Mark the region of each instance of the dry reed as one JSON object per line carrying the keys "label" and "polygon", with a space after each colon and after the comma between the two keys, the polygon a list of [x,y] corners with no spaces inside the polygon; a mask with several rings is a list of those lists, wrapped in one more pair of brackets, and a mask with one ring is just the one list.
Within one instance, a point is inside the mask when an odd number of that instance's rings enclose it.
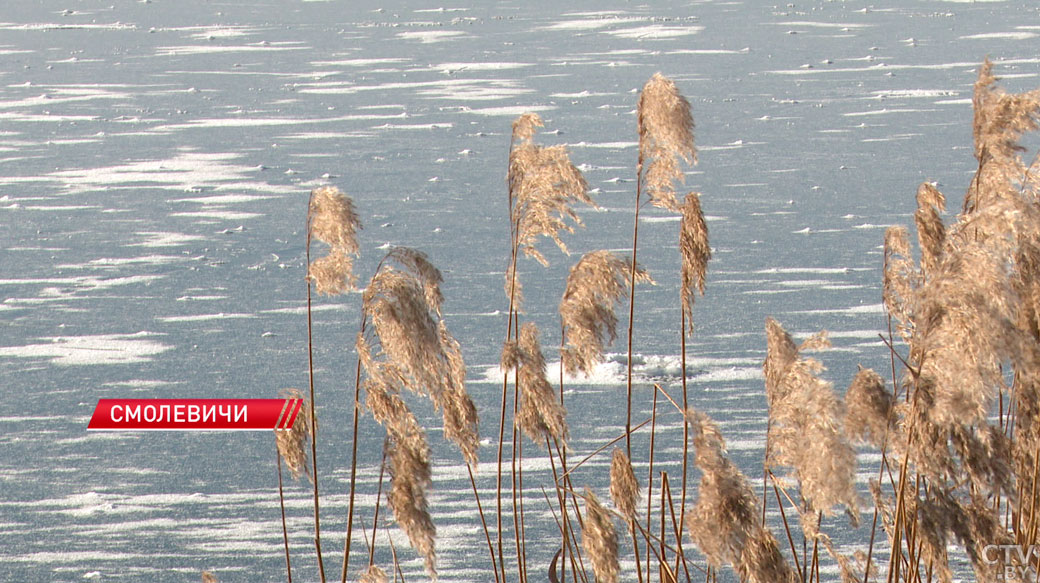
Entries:
{"label": "dry reed", "polygon": [[362,574],[360,579],[358,579],[358,583],[388,583],[390,579],[385,571],[378,566],[372,564],[368,566]]}
{"label": "dry reed", "polygon": [[517,368],[518,388],[520,399],[519,407],[515,421],[518,427],[536,444],[544,445],[547,440],[563,445],[566,441],[568,433],[566,418],[566,410],[557,398],[546,376],[546,363],[538,339],[538,328],[532,323],[526,323],[521,326],[518,340],[507,342],[503,358],[503,370]]}
{"label": "dry reed", "polygon": [[852,440],[871,444],[880,449],[884,448],[885,439],[895,420],[893,415],[894,397],[886,390],[884,381],[879,374],[872,370],[861,367],[846,392],[844,399],[846,407],[844,422],[845,434]]}
{"label": "dry reed", "polygon": [[630,521],[635,519],[637,505],[639,500],[639,486],[630,461],[622,449],[616,447],[613,452],[610,474],[610,485],[609,492],[614,505],[623,516]]}
{"label": "dry reed", "polygon": [[[310,478],[306,448],[311,435],[310,408],[307,400],[305,400],[290,430],[275,430],[276,445],[279,453],[291,473],[293,479],[299,479],[301,475],[306,473]],[[279,392],[279,398],[292,399],[304,399],[302,392],[297,389],[288,389]]]}
{"label": "dry reed", "polygon": [[908,341],[912,335],[914,315],[917,309],[916,303],[917,297],[916,289],[919,284],[919,275],[914,264],[910,249],[909,236],[905,227],[895,226],[885,230],[882,294],[884,306],[888,314],[896,321],[898,329],[903,338]]}
{"label": "dry reed", "polygon": [[388,254],[387,259],[397,263],[398,267],[385,263],[371,280],[363,295],[363,311],[373,325],[386,366],[365,370],[370,374],[389,374],[406,388],[420,395],[427,395],[443,413],[446,436],[458,445],[469,463],[476,463],[477,435],[476,410],[464,387],[465,369],[459,347],[440,317],[441,293],[439,287],[441,275],[422,253],[414,250],[399,248]]}
{"label": "dry reed", "polygon": [[567,345],[561,350],[563,366],[570,375],[579,371],[589,375],[598,363],[602,362],[605,348],[617,338],[617,321],[614,309],[615,303],[629,295],[629,276],[640,282],[653,282],[650,276],[637,265],[633,274],[628,263],[607,251],[601,250],[587,253],[571,268],[559,309]]}
{"label": "dry reed", "polygon": [[823,347],[827,344],[824,334],[811,338],[799,348],[776,320],[768,317],[766,324],[768,343],[768,352],[764,367],[770,420],[766,463],[792,467],[809,510],[830,514],[835,505],[844,505],[855,522],[858,516],[855,486],[856,454],[842,431],[843,407],[829,383],[815,376],[823,369],[817,360],[800,357],[800,350]]}
{"label": "dry reed", "polygon": [[[789,526],[780,491],[800,515],[802,532],[813,544],[813,557],[800,564],[790,530],[791,557],[803,580],[820,581],[819,547],[836,561],[843,581],[872,579],[871,559],[844,555],[821,529],[821,517],[841,505],[856,516],[854,440],[881,448],[886,495],[878,481],[870,482],[875,508],[891,546],[889,580],[953,580],[947,548],[955,541],[964,547],[980,581],[999,576],[984,554],[986,545],[1035,544],[1040,523],[1040,307],[1040,178],[1019,159],[1021,134],[1040,127],[1040,91],[1012,95],[999,87],[988,60],[980,69],[973,99],[975,154],[980,166],[965,197],[964,211],[949,227],[942,222],[946,198],[930,183],[919,185],[915,215],[921,263],[915,265],[906,228],[892,227],[885,233],[883,302],[907,346],[889,346],[896,398],[874,371],[860,369],[841,402],[821,376],[823,365],[801,353],[827,345],[825,334],[798,345],[773,318],[766,321],[768,355],[763,365],[769,412],[766,464],[789,467],[803,499],[796,504],[779,477],[773,483],[785,527]],[[373,327],[356,342],[367,410],[387,429],[391,483],[389,503],[399,524],[434,575],[436,530],[430,517],[427,494],[432,478],[426,434],[403,398],[405,390],[428,396],[444,416],[444,435],[458,444],[469,464],[476,463],[477,412],[466,392],[462,351],[442,320],[441,275],[420,252],[395,248],[384,261],[364,293],[364,317]],[[710,249],[698,195],[690,193],[681,207],[674,197],[683,162],[696,162],[690,106],[671,81],[657,74],[644,86],[638,107],[639,155],[636,218],[631,264],[603,250],[587,254],[571,270],[560,308],[564,341],[560,354],[565,371],[590,373],[617,335],[615,304],[649,276],[636,265],[640,195],[645,188],[651,204],[683,214],[680,225],[682,334],[690,333],[695,292],[702,293]],[[506,274],[511,312],[501,368],[516,371],[515,426],[537,442],[567,438],[565,412],[548,383],[536,326],[518,323],[519,289],[515,262],[520,252],[546,263],[535,242],[548,236],[566,253],[562,236],[581,223],[571,204],[590,201],[584,179],[561,147],[541,147],[532,142],[542,119],[529,113],[514,121],[508,176],[513,257]],[[730,565],[743,582],[794,582],[798,577],[764,523],[764,515],[746,478],[728,458],[721,433],[707,416],[689,408],[685,419],[701,474],[696,503],[682,521],[712,566]],[[331,187],[312,192],[308,234],[330,244],[329,256],[308,265],[308,277],[323,294],[351,288],[358,221],[350,199]],[[567,539],[567,514],[561,525],[575,581],[584,557],[601,583],[614,583],[619,577],[617,533],[607,509],[586,489],[582,533],[583,554]],[[629,455],[618,448],[611,463],[610,496],[637,536],[635,517],[639,491]],[[278,450],[295,476],[307,468],[303,445],[313,421],[302,414],[292,431],[279,433]],[[665,558],[665,489],[661,491],[661,540],[640,531],[658,556],[663,580],[675,580]],[[629,303],[629,383],[631,405],[633,301]],[[372,566],[360,576],[363,581],[386,582],[386,573]],[[518,532],[518,574],[525,580],[527,572]],[[889,468],[886,447],[900,459]],[[895,360],[903,362],[903,378],[896,373]],[[569,511],[560,490],[561,510]]]}
{"label": "dry reed", "polygon": [[371,564],[362,574],[359,579],[359,583],[388,583],[389,579],[387,573],[379,567]]}
{"label": "dry reed", "polygon": [[932,273],[937,269],[941,259],[942,249],[945,237],[945,228],[939,213],[945,210],[945,197],[932,184],[925,182],[920,185],[917,194],[917,210],[914,217],[918,232],[918,236],[921,253],[921,264],[922,272],[927,275]]}
{"label": "dry reed", "polygon": [[652,205],[681,213],[681,208],[675,197],[675,182],[684,182],[684,175],[681,169],[680,160],[690,163],[696,163],[697,157],[693,132],[694,125],[689,102],[679,92],[674,82],[657,72],[643,87],[637,108],[640,166],[645,166],[641,179]]}
{"label": "dry reed", "polygon": [[711,251],[708,239],[708,232],[698,194],[692,192],[686,195],[681,210],[682,214],[680,225],[679,247],[682,260],[680,278],[681,278],[680,293],[682,309],[688,332],[692,335],[693,329],[692,311],[695,301],[696,292],[704,295],[707,264],[711,257]]}
{"label": "dry reed", "polygon": [[354,288],[356,281],[353,271],[353,261],[360,251],[357,239],[357,231],[361,229],[361,223],[352,200],[335,187],[329,186],[315,189],[311,192],[308,217],[309,230],[308,235],[327,243],[330,247],[328,255],[312,261],[308,267],[308,278],[314,282],[319,293],[331,295],[342,293]]}
{"label": "dry reed", "polygon": [[728,564],[735,570],[742,581],[761,583],[794,583],[798,578],[780,552],[776,539],[758,520],[760,511],[754,494],[746,478],[727,456],[725,442],[716,424],[705,414],[692,408],[687,410],[686,417],[695,450],[695,463],[701,471],[701,475],[696,502],[685,518],[691,539],[706,557],[711,565],[717,568]]}
{"label": "dry reed", "polygon": [[515,248],[545,265],[549,264],[544,256],[534,245],[539,236],[550,237],[562,252],[567,253],[567,247],[560,237],[563,232],[574,233],[574,225],[580,226],[582,222],[572,207],[577,201],[594,207],[596,205],[588,195],[588,186],[581,172],[571,163],[565,146],[540,146],[533,142],[534,128],[543,126],[537,114],[530,113],[520,116],[514,124],[513,144],[510,154],[507,180],[511,206],[511,218]]}
{"label": "dry reed", "polygon": [[976,157],[981,158],[987,154],[1002,158],[1013,158],[1023,149],[1018,142],[1021,136],[1026,132],[1037,130],[1040,113],[1040,90],[1011,95],[995,84],[1000,79],[992,74],[992,63],[987,58],[980,68],[974,88],[973,99],[974,118],[973,129]]}
{"label": "dry reed", "polygon": [[617,583],[619,579],[620,568],[618,556],[618,545],[617,532],[609,514],[590,490],[586,487],[584,497],[587,508],[582,526],[582,546],[588,559],[592,564],[597,583]]}
{"label": "dry reed", "polygon": [[[675,197],[675,182],[683,183],[685,176],[681,168],[680,159],[689,164],[697,161],[690,104],[679,92],[674,82],[656,72],[642,89],[637,107],[638,156],[636,170],[636,189],[629,282],[626,379],[626,451],[631,457],[632,398],[633,392],[633,337],[635,317],[635,286],[637,281],[640,214],[644,189],[652,205],[681,213],[681,209]],[[651,447],[651,477],[652,473],[652,451]]]}
{"label": "dry reed", "polygon": [[400,395],[402,389],[428,396],[443,415],[445,436],[458,444],[468,464],[476,464],[478,442],[476,409],[465,389],[465,369],[459,345],[450,334],[440,316],[442,275],[421,252],[398,247],[389,253],[363,293],[363,312],[367,322],[371,322],[378,345],[378,353],[364,334],[359,334],[356,344],[365,381],[366,404],[375,419],[386,428],[389,440],[387,451],[392,479],[388,502],[397,521],[415,549],[423,556],[429,574],[435,575],[435,528],[429,514],[426,492],[432,482],[428,446],[421,427]]}

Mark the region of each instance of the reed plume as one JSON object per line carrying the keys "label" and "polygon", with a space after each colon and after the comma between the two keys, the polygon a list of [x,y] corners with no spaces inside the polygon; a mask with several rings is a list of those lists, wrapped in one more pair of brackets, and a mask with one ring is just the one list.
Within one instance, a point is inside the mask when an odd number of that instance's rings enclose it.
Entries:
{"label": "reed plume", "polygon": [[543,126],[541,120],[534,112],[519,117],[513,124],[513,144],[510,152],[507,182],[509,190],[510,213],[515,249],[547,266],[548,260],[534,245],[539,236],[550,237],[562,252],[569,253],[561,237],[562,232],[574,233],[574,226],[581,226],[582,222],[572,206],[579,202],[595,207],[595,203],[588,195],[588,184],[579,169],[571,162],[565,146],[540,146],[533,142],[535,128]]}
{"label": "reed plume", "polygon": [[918,207],[914,217],[918,232],[918,236],[921,253],[921,270],[926,275],[930,274],[936,270],[941,259],[942,249],[945,237],[945,227],[939,213],[945,210],[945,198],[939,190],[929,183],[925,182],[920,185],[916,198]]}
{"label": "reed plume", "polygon": [[333,295],[354,289],[356,278],[352,272],[354,259],[359,253],[359,246],[357,240],[357,231],[361,229],[361,224],[352,200],[333,185],[314,189],[311,193],[308,216],[308,238],[314,237],[330,245],[329,254],[311,262],[308,267],[308,278],[314,282],[319,293]]}
{"label": "reed plume", "polygon": [[208,571],[202,571],[201,575],[201,579],[202,583],[218,583],[218,578],[212,572]]}
{"label": "reed plume", "polygon": [[638,154],[636,172],[636,189],[629,282],[626,379],[626,452],[631,456],[633,373],[635,302],[634,288],[637,282],[639,229],[643,193],[645,189],[651,205],[677,212],[682,211],[675,197],[675,182],[683,183],[685,176],[680,165],[680,159],[690,163],[696,163],[696,150],[694,145],[693,122],[689,103],[679,92],[673,81],[656,72],[642,89],[637,107]]}
{"label": "reed plume", "polygon": [[684,183],[684,175],[681,169],[680,159],[688,164],[698,161],[693,132],[694,125],[689,102],[679,92],[674,82],[659,73],[655,73],[642,89],[637,109],[637,117],[639,141],[639,156],[642,181],[652,205],[676,212],[683,212],[675,197],[675,182]]}
{"label": "reed plume", "polygon": [[[1040,119],[1040,89],[1016,94],[1007,92],[997,85],[998,78],[993,75],[991,62],[987,59],[980,68],[973,95],[974,116],[973,129],[975,156],[978,161],[978,169],[964,200],[964,213],[969,214],[986,207],[996,198],[1014,196],[1017,190],[1013,185],[1030,172],[1019,158],[1019,153],[1025,149],[1018,143],[1024,132],[1036,130]],[[1023,179],[1028,183],[1034,181],[1027,176]]]}
{"label": "reed plume", "polygon": [[440,317],[440,307],[443,300],[439,286],[443,276],[420,251],[404,248],[392,250],[363,293],[363,311],[374,327],[382,355],[406,388],[418,394],[428,396],[444,416],[446,436],[458,445],[469,462],[475,464],[478,439],[476,410],[464,386],[465,368],[459,347]]}
{"label": "reed plume", "polygon": [[683,313],[688,332],[692,335],[693,329],[692,311],[695,301],[695,291],[704,295],[707,264],[711,257],[707,227],[701,207],[699,196],[695,191],[686,195],[681,209],[682,215],[680,223],[679,249],[682,258],[680,295]]}
{"label": "reed plume", "polygon": [[426,571],[432,578],[436,579],[436,559],[435,548],[436,528],[430,515],[426,492],[432,484],[432,479],[429,469],[428,453],[408,447],[404,444],[391,441],[387,448],[387,455],[390,462],[391,486],[387,501],[401,530],[406,534],[411,544],[424,559]]}
{"label": "reed plume", "polygon": [[587,375],[602,361],[606,346],[612,343],[617,337],[617,319],[614,309],[615,303],[629,295],[629,276],[640,282],[653,282],[646,271],[636,265],[634,274],[629,264],[608,251],[602,250],[587,253],[571,268],[559,309],[567,344],[561,351],[562,363],[569,375],[580,371]]}
{"label": "reed plume", "polygon": [[790,336],[775,319],[767,318],[768,355],[763,366],[766,379],[766,389],[770,419],[767,459],[774,463],[792,468],[810,510],[831,514],[833,507],[840,504],[848,509],[854,522],[858,516],[855,484],[856,454],[842,430],[843,408],[831,385],[816,376],[823,368],[817,360],[800,357],[799,351],[828,345],[823,334],[810,339],[797,349]]}
{"label": "reed plume", "polygon": [[852,441],[869,443],[884,450],[887,434],[895,422],[894,411],[894,397],[886,390],[884,381],[879,374],[872,370],[860,367],[844,396],[845,406],[844,428],[847,436]]}
{"label": "reed plume", "polygon": [[917,288],[920,283],[920,276],[915,266],[910,249],[909,236],[905,227],[895,226],[886,229],[884,240],[884,253],[882,293],[883,303],[888,314],[896,321],[899,332],[906,342],[912,336],[915,314],[917,310]]}
{"label": "reed plume", "polygon": [[420,251],[397,247],[388,254],[363,293],[363,311],[366,323],[371,322],[378,345],[378,353],[364,333],[358,335],[357,346],[360,366],[365,376],[366,404],[375,419],[387,429],[389,443],[387,449],[392,479],[388,502],[397,521],[415,549],[424,557],[428,573],[435,575],[435,528],[429,513],[426,492],[432,482],[428,447],[424,432],[400,395],[403,389],[428,397],[443,414],[445,436],[459,446],[468,464],[476,465],[478,441],[476,409],[465,389],[465,367],[458,344],[450,334],[440,316],[442,275]]}
{"label": "reed plume", "polygon": [[1040,90],[1017,94],[1008,93],[995,84],[1000,79],[993,75],[991,61],[987,58],[979,69],[978,76],[974,87],[973,102],[974,115],[973,130],[976,157],[982,159],[986,154],[1000,158],[1011,157],[1023,149],[1018,142],[1023,133],[1037,130],[1040,119]]}
{"label": "reed plume", "polygon": [[363,384],[366,396],[365,404],[375,420],[386,428],[388,439],[386,454],[390,463],[391,487],[387,500],[401,529],[419,554],[423,556],[427,572],[435,576],[435,547],[436,529],[429,514],[427,492],[432,483],[429,448],[424,431],[398,392],[407,381],[396,367],[381,365],[375,368],[366,370],[368,376]]}
{"label": "reed plume", "polygon": [[389,579],[387,573],[379,567],[375,565],[369,565],[359,578],[359,583],[388,583]]}
{"label": "reed plume", "polygon": [[639,500],[639,486],[630,461],[622,449],[616,447],[613,452],[610,475],[610,496],[619,512],[630,521],[635,519],[636,508]]}
{"label": "reed plume", "polygon": [[799,579],[780,552],[776,539],[759,521],[760,510],[755,496],[746,478],[728,457],[724,440],[716,424],[704,413],[691,408],[685,412],[695,450],[695,463],[701,472],[697,501],[684,519],[691,539],[704,554],[711,565],[716,568],[729,564],[743,581],[761,583],[793,583]]}
{"label": "reed plume", "polygon": [[616,529],[607,510],[601,505],[598,499],[587,487],[584,494],[586,505],[586,511],[582,527],[582,546],[587,557],[591,562],[597,583],[618,583],[620,568],[618,556],[618,542]]}
{"label": "reed plume", "polygon": [[521,326],[518,340],[507,342],[503,359],[503,367],[506,371],[516,366],[520,401],[515,423],[536,444],[544,445],[547,440],[562,444],[566,442],[568,431],[565,408],[556,397],[546,375],[546,364],[538,339],[538,330],[535,324],[528,322]]}
{"label": "reed plume", "polygon": [[292,427],[288,430],[275,430],[277,450],[290,471],[293,479],[299,479],[302,474],[306,473],[310,477],[306,448],[311,435],[310,408],[308,402],[299,389],[287,389],[279,392],[279,398],[290,399],[304,399],[303,403]]}
{"label": "reed plume", "polygon": [[921,290],[921,304],[917,332],[912,343],[911,362],[920,363],[919,375],[934,386],[935,407],[928,414],[939,424],[948,426],[984,423],[989,408],[1003,384],[1002,363],[1016,352],[1016,299],[1010,286],[1006,259],[1003,253],[988,249],[982,241],[965,241],[958,225],[954,227],[952,245],[948,245],[943,260],[936,271]]}

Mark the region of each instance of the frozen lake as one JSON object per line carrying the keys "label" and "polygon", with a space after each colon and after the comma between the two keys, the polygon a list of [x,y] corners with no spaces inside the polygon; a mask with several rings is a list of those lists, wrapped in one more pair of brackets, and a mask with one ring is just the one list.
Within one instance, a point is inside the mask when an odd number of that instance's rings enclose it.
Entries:
{"label": "frozen lake", "polygon": [[[462,346],[485,443],[479,480],[486,505],[493,490],[499,387],[494,374],[506,323],[502,276],[510,255],[505,179],[511,120],[531,110],[546,119],[540,143],[568,145],[601,209],[581,209],[586,228],[569,237],[570,258],[543,244],[552,267],[523,262],[527,317],[540,326],[550,362],[558,362],[558,303],[568,268],[587,250],[630,251],[636,156],[635,106],[640,86],[657,70],[673,79],[692,104],[701,163],[687,173],[687,186],[701,192],[714,252],[690,350],[691,403],[720,421],[735,460],[758,484],[767,416],[760,365],[765,353],[764,318],[774,316],[798,337],[828,328],[835,348],[819,355],[842,391],[860,364],[884,371],[888,354],[876,335],[887,326],[881,306],[881,243],[885,226],[911,223],[917,185],[933,179],[956,210],[976,166],[971,147],[971,95],[977,67],[988,54],[1010,91],[1040,87],[1040,13],[1033,2],[915,0],[766,2],[506,2],[471,9],[396,1],[376,10],[352,2],[291,0],[7,1],[0,11],[0,319],[0,581],[196,581],[206,568],[227,582],[285,579],[272,437],[261,433],[87,433],[85,425],[99,397],[264,397],[307,384],[304,239],[307,193],[319,185],[334,184],[355,198],[365,227],[357,273],[367,279],[389,245],[421,248],[444,273],[445,319]],[[349,427],[360,294],[315,300],[320,468],[328,566],[338,576],[346,513]],[[659,285],[637,289],[635,339],[640,417],[650,408],[650,381],[678,391],[677,219],[655,208],[644,213],[638,257]],[[488,581],[485,543],[460,455],[431,430],[436,461],[432,499],[443,581]],[[599,374],[569,391],[573,456],[582,456],[619,434],[624,424],[624,355],[615,353]],[[308,488],[300,482],[288,490],[296,577],[315,581]],[[370,524],[383,433],[368,419],[362,449],[362,520]],[[556,530],[538,487],[549,484],[546,457],[535,457],[526,476],[533,533]],[[657,445],[674,476],[682,431],[672,411]],[[837,520],[824,525],[848,550],[864,545],[870,533]],[[575,477],[604,496],[609,458],[602,455]],[[421,576],[421,562],[411,550],[398,549],[411,581]],[[555,548],[531,546],[531,561],[541,576]],[[862,483],[877,471],[877,456],[863,456]]]}

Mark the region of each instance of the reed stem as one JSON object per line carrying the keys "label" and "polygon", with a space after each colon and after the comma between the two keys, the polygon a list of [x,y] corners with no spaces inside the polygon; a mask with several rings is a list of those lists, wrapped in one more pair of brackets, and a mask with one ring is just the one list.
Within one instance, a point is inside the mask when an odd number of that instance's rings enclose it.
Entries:
{"label": "reed stem", "polygon": [[[306,301],[307,324],[308,363],[310,422],[312,475],[313,489],[314,540],[321,583],[326,583],[325,570],[322,555],[320,525],[319,496],[319,487],[317,474],[316,441],[315,383],[314,378],[313,329],[311,282],[309,276],[306,281],[307,290]],[[306,245],[306,257],[307,265],[311,266],[311,213],[308,209]],[[310,209],[310,201],[307,208]]]}
{"label": "reed stem", "polygon": [[275,448],[276,456],[276,463],[278,480],[279,496],[284,545],[287,576],[287,582],[292,583],[292,578],[290,556],[286,519],[283,484],[281,455],[277,447]]}

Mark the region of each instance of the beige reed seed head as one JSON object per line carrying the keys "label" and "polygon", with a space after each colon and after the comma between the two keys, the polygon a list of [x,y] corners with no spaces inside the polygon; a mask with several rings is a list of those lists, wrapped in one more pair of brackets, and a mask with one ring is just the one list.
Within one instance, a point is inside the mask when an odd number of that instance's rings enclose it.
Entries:
{"label": "beige reed seed head", "polygon": [[[547,439],[556,441],[563,445],[568,437],[567,412],[554,393],[546,375],[546,365],[538,338],[538,329],[533,323],[527,322],[520,327],[518,342],[507,342],[503,352],[503,371],[516,367],[519,384],[520,406],[515,422],[531,440],[540,445],[545,445]],[[512,366],[505,366],[509,359]]]}
{"label": "beige reed seed head", "polygon": [[995,84],[999,79],[992,74],[992,62],[987,58],[979,70],[973,96],[974,118],[973,129],[976,157],[981,160],[988,155],[997,159],[1014,158],[1023,148],[1018,141],[1025,132],[1037,130],[1040,113],[1040,90],[1011,95]]}
{"label": "beige reed seed head", "polygon": [[441,274],[421,252],[398,247],[389,253],[363,293],[363,311],[376,343],[360,333],[356,343],[365,380],[366,404],[375,419],[386,427],[388,438],[387,454],[392,476],[388,502],[399,526],[419,554],[423,556],[428,574],[436,579],[434,543],[436,532],[428,507],[427,492],[431,484],[430,454],[424,431],[400,395],[403,389],[428,397],[443,414],[445,436],[459,446],[468,464],[477,464],[477,411],[465,388],[465,366],[459,344],[449,332],[440,312],[442,298],[440,290]]}
{"label": "beige reed seed head", "polygon": [[936,579],[944,583],[952,583],[953,574],[950,568],[947,551],[956,514],[960,509],[951,512],[946,496],[929,496],[922,498],[914,496],[905,498],[909,513],[914,517],[916,538],[919,542],[920,556],[927,564],[932,565]]}
{"label": "beige reed seed head", "polygon": [[443,297],[440,287],[443,282],[443,277],[441,273],[429,260],[428,256],[421,251],[408,247],[396,246],[387,253],[384,262],[395,262],[414,278],[422,286],[424,297],[429,309],[440,316]]}
{"label": "beige reed seed head", "polygon": [[565,255],[569,251],[561,237],[563,233],[573,233],[575,226],[582,226],[582,222],[574,208],[575,203],[582,203],[596,208],[596,203],[588,196],[588,184],[580,171],[571,161],[565,146],[542,146],[526,141],[515,145],[510,153],[507,181],[511,206],[510,215],[515,248],[546,266],[549,262],[535,246],[538,237],[549,237]]}
{"label": "beige reed seed head", "polygon": [[379,567],[375,565],[369,565],[361,575],[359,579],[359,583],[389,583],[389,579],[387,573]]}
{"label": "beige reed seed head", "polygon": [[818,361],[801,357],[799,350],[817,349],[827,345],[826,335],[822,333],[812,337],[796,349],[790,336],[775,319],[768,318],[766,324],[768,352],[764,368],[770,419],[768,434],[767,462],[791,468],[809,508],[831,515],[834,506],[845,505],[855,521],[858,503],[855,485],[856,453],[845,435],[843,427],[844,409],[831,384],[815,376],[824,368]]}
{"label": "beige reed seed head", "polygon": [[918,207],[914,215],[915,223],[917,227],[919,244],[921,251],[921,271],[926,277],[937,269],[940,262],[946,235],[945,226],[939,214],[945,207],[945,197],[932,184],[925,182],[920,185],[916,198]]}
{"label": "beige reed seed head", "polygon": [[[567,345],[561,350],[562,362],[568,374],[575,374],[580,371],[587,375],[602,361],[606,346],[613,342],[617,335],[617,319],[614,305],[629,293],[631,265],[608,251],[601,250],[586,253],[571,269],[559,308]],[[648,273],[636,264],[635,281],[654,283]]]}
{"label": "beige reed seed head", "polygon": [[861,367],[847,390],[844,398],[846,407],[844,425],[847,436],[854,441],[869,443],[881,448],[895,419],[893,413],[894,397],[886,390],[884,380],[873,370]]}
{"label": "beige reed seed head", "polygon": [[586,504],[586,512],[582,527],[582,545],[586,556],[591,562],[597,583],[618,583],[620,568],[618,554],[618,540],[616,530],[608,512],[600,503],[598,498],[586,487],[584,496]]}
{"label": "beige reed seed head", "polygon": [[202,571],[201,575],[201,579],[202,583],[218,583],[218,579],[215,574],[209,571]]}
{"label": "beige reed seed head", "polygon": [[636,516],[636,509],[639,499],[639,486],[629,458],[620,448],[614,448],[610,474],[610,496],[619,512],[629,520],[634,520]]}
{"label": "beige reed seed head", "polygon": [[[435,558],[434,545],[436,530],[429,512],[426,492],[432,483],[429,448],[424,432],[417,419],[399,395],[400,388],[396,383],[404,380],[391,374],[379,375],[370,371],[363,384],[366,396],[366,405],[375,420],[386,428],[388,436],[386,454],[389,461],[391,480],[390,492],[387,499],[398,525],[408,538],[411,545],[424,559],[427,571],[435,577]],[[377,371],[393,372],[393,365],[383,365]]]}
{"label": "beige reed seed head", "polygon": [[310,478],[308,468],[307,443],[311,436],[309,401],[304,398],[302,392],[297,389],[286,389],[278,393],[280,398],[304,399],[293,425],[289,430],[276,430],[275,433],[277,449],[294,479],[299,479],[302,474],[306,474]]}
{"label": "beige reed seed head", "polygon": [[439,405],[442,409],[445,437],[457,444],[468,464],[475,466],[478,462],[479,437],[478,432],[478,415],[475,405],[465,387],[466,371],[460,345],[449,332],[443,320],[439,320],[438,325],[441,347],[445,357],[446,366],[444,371],[447,375],[447,385],[443,393],[443,400]]}
{"label": "beige reed seed head", "polygon": [[[393,380],[386,377],[371,376],[362,383],[365,393],[365,405],[375,420],[385,427],[390,440],[406,451],[417,452],[416,457],[428,465],[429,451],[424,430],[398,392],[398,387],[393,384]],[[429,473],[428,467],[425,473]]]}
{"label": "beige reed seed head", "polygon": [[524,295],[523,286],[516,269],[516,264],[511,260],[505,271],[503,290],[506,298],[511,298],[515,310],[520,313],[523,313]]}
{"label": "beige reed seed head", "polygon": [[459,445],[468,463],[476,465],[478,441],[476,409],[465,388],[465,366],[459,344],[449,332],[440,314],[442,297],[439,286],[442,280],[441,274],[420,251],[397,247],[389,253],[382,266],[366,288],[363,297],[363,311],[372,324],[379,342],[380,353],[373,355],[366,341],[364,350],[359,350],[363,367],[370,376],[384,374],[392,367],[404,387],[418,394],[427,395],[443,415],[445,436]]}
{"label": "beige reed seed head", "polygon": [[362,227],[352,199],[333,186],[328,186],[315,189],[311,192],[308,213],[308,240],[313,237],[330,245],[329,255],[312,261],[308,268],[308,278],[314,282],[319,293],[333,295],[354,289],[356,281],[353,271],[353,259],[360,253],[356,234]]}
{"label": "beige reed seed head", "polygon": [[655,73],[642,89],[637,109],[640,162],[643,181],[652,205],[678,212],[682,209],[675,198],[675,182],[684,182],[684,175],[680,166],[680,159],[688,164],[697,161],[693,132],[694,126],[689,103],[679,92],[674,82],[659,73]]}
{"label": "beige reed seed head", "polygon": [[319,258],[312,261],[309,268],[309,277],[315,284],[317,292],[324,295],[338,295],[354,289],[356,284],[356,278],[353,274],[353,268],[354,256],[343,252],[336,248],[332,248],[328,255]]}
{"label": "beige reed seed head", "polygon": [[739,563],[743,548],[756,529],[757,501],[745,477],[728,458],[724,440],[716,424],[706,414],[691,408],[687,410],[686,417],[695,451],[695,463],[702,473],[695,504],[685,519],[691,538],[713,566],[718,567],[727,564],[735,565]]}
{"label": "beige reed seed head", "polygon": [[436,556],[435,549],[436,529],[429,511],[427,492],[432,483],[427,450],[413,449],[406,444],[391,441],[388,447],[388,457],[390,461],[391,485],[387,499],[398,525],[408,538],[413,548],[423,557],[426,570],[431,577],[436,579]]}
{"label": "beige reed seed head", "polygon": [[[927,415],[939,425],[951,426],[984,424],[998,393],[1004,386],[1004,362],[1015,358],[1028,338],[1017,326],[1019,298],[1013,287],[1006,251],[1001,247],[993,247],[988,240],[973,240],[970,233],[960,233],[960,225],[955,225],[948,237],[956,243],[947,246],[942,262],[921,290],[921,304],[917,332],[911,344],[911,360],[920,363],[920,377],[934,386],[934,406]],[[975,215],[989,213],[988,209]]]}
{"label": "beige reed seed head", "polygon": [[771,532],[760,528],[744,548],[736,570],[740,574],[741,578],[749,583],[796,583],[802,580],[790,566],[781,552],[778,541]]}
{"label": "beige reed seed head", "polygon": [[363,294],[363,310],[375,331],[381,355],[388,361],[400,368],[408,379],[407,388],[422,395],[438,395],[444,390],[446,375],[438,374],[444,371],[443,355],[438,327],[426,298],[422,284],[411,274],[385,264],[372,279]]}
{"label": "beige reed seed head", "polygon": [[716,424],[705,414],[690,407],[685,414],[695,451],[695,463],[702,472],[696,502],[685,518],[691,539],[708,559],[709,563],[717,568],[729,564],[743,581],[792,583],[796,581],[794,573],[780,552],[775,538],[760,522],[761,511],[754,493],[747,479],[727,456],[725,442]]}
{"label": "beige reed seed head", "polygon": [[543,121],[537,113],[531,112],[521,114],[512,122],[512,137],[514,142],[519,142],[530,141],[533,137],[537,129],[544,126]]}
{"label": "beige reed seed head", "polygon": [[683,312],[687,323],[687,333],[692,335],[694,328],[692,314],[696,293],[704,294],[707,264],[711,257],[711,250],[708,238],[708,231],[701,206],[698,193],[692,192],[685,196],[680,223],[679,247],[682,260],[680,293]]}
{"label": "beige reed seed head", "polygon": [[917,293],[920,277],[911,255],[908,232],[905,227],[896,226],[886,229],[884,240],[883,284],[882,299],[887,312],[895,320],[898,329],[905,341],[909,341],[913,331],[918,298]]}
{"label": "beige reed seed head", "polygon": [[865,566],[865,553],[861,562],[859,555],[862,551],[858,551],[851,556],[841,553],[834,545],[832,539],[826,534],[821,532],[816,535],[815,540],[818,540],[827,552],[835,561],[838,565],[840,571],[841,583],[860,583],[864,581],[863,571]]}
{"label": "beige reed seed head", "polygon": [[771,402],[784,387],[782,382],[785,375],[798,358],[798,348],[790,334],[772,317],[767,317],[766,322],[767,346],[767,357],[763,365],[763,371],[766,382],[767,397]]}

